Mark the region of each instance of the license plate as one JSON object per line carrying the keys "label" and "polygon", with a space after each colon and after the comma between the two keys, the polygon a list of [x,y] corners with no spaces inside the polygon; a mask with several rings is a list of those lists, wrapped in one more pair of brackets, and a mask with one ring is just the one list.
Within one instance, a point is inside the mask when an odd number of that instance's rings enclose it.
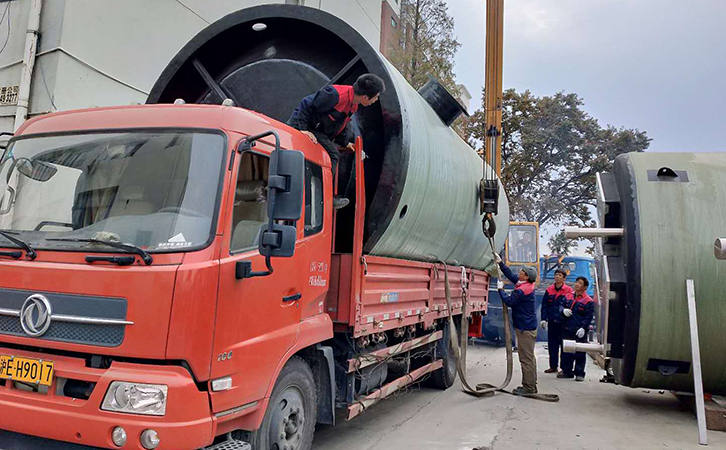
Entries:
{"label": "license plate", "polygon": [[7,356],[0,355],[0,378],[22,382],[50,386],[53,378],[54,364],[52,361],[45,361],[21,357]]}

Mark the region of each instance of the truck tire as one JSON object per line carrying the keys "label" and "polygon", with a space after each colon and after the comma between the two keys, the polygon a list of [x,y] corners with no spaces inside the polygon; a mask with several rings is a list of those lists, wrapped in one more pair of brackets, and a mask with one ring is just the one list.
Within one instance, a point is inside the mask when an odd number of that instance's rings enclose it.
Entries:
{"label": "truck tire", "polygon": [[438,357],[443,360],[443,367],[433,372],[430,379],[429,385],[434,388],[445,390],[453,385],[457,376],[457,371],[456,360],[452,342],[449,338],[448,323],[444,329],[444,337],[437,342],[436,352]]}
{"label": "truck tire", "polygon": [[253,450],[311,450],[317,414],[316,387],[311,369],[305,361],[297,357],[292,357],[282,370],[275,384],[260,428],[251,434],[251,442]]}

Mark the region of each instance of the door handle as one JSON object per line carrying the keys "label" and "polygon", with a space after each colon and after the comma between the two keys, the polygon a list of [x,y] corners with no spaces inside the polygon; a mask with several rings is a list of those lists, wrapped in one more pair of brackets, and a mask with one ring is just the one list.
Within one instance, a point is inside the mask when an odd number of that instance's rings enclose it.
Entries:
{"label": "door handle", "polygon": [[286,296],[285,296],[282,298],[283,302],[293,302],[301,299],[302,295],[302,294],[298,292],[298,293],[292,295]]}

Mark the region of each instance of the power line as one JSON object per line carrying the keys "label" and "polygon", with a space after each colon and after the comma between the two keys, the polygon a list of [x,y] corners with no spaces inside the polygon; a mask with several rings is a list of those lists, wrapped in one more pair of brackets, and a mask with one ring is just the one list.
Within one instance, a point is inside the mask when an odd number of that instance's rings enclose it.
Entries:
{"label": "power line", "polygon": [[54,102],[54,97],[50,92],[46,79],[43,67],[43,64],[38,61],[38,65],[40,69],[42,80],[44,85],[51,104],[56,112],[58,109]]}
{"label": "power line", "polygon": [[191,12],[208,25],[211,23],[205,19],[195,11],[191,8],[185,4],[180,0],[174,0],[178,3],[185,8]]}
{"label": "power line", "polygon": [[380,22],[378,23],[375,22],[370,16],[363,5],[361,4],[359,0],[355,0],[356,2],[359,6],[366,16],[371,22],[374,26],[374,27],[380,31]]}
{"label": "power line", "polygon": [[4,12],[3,13],[2,17],[0,17],[0,22],[1,24],[7,14],[7,16],[8,30],[6,40],[1,49],[0,50],[0,55],[4,51],[9,41],[11,28],[10,17],[10,13],[11,3],[13,2],[8,1],[7,6]]}

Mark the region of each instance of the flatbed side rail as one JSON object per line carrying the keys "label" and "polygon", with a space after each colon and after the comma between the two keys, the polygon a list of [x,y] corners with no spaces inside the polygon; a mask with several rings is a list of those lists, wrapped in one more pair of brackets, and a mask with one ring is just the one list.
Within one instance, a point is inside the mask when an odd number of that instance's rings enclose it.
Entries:
{"label": "flatbed side rail", "polygon": [[357,296],[355,321],[349,324],[353,328],[355,337],[422,323],[425,329],[433,329],[438,319],[443,319],[451,313],[455,315],[461,314],[464,288],[467,287],[467,314],[486,312],[488,295],[489,275],[481,271],[452,266],[448,267],[450,280],[458,280],[452,283],[452,311],[448,310],[445,297],[443,265],[367,255],[363,257],[359,295]]}

